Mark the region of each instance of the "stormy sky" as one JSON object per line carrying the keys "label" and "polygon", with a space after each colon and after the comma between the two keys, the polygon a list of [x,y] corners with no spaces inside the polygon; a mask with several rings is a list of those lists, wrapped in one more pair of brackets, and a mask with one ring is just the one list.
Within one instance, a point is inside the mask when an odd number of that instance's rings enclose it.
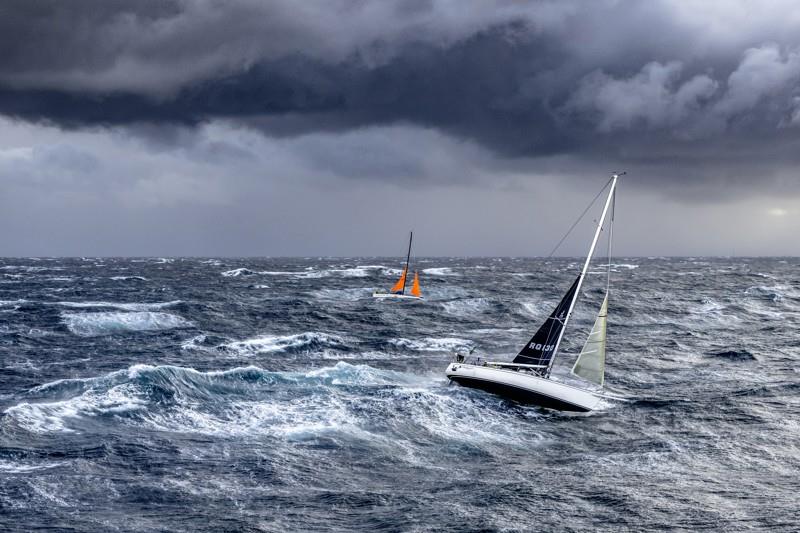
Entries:
{"label": "stormy sky", "polygon": [[[624,255],[800,255],[800,4],[794,0],[647,0],[543,1],[389,0],[3,0],[0,13],[0,255],[312,256],[401,255],[408,229],[416,230],[418,255],[545,255],[615,170],[626,170],[617,201],[616,251]],[[585,226],[559,252],[583,254],[590,234]]]}

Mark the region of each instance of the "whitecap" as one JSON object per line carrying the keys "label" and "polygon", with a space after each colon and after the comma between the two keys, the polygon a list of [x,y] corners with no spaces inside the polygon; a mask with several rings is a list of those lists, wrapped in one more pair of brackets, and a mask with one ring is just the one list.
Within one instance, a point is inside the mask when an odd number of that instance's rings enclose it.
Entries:
{"label": "whitecap", "polygon": [[233,352],[238,355],[249,355],[288,351],[295,351],[299,349],[309,349],[324,347],[332,347],[337,348],[346,346],[345,341],[342,337],[319,332],[306,332],[304,333],[280,336],[268,335],[225,344],[217,347],[217,349]]}
{"label": "whitecap", "polygon": [[457,338],[433,338],[429,337],[415,340],[404,338],[395,338],[387,340],[389,343],[401,349],[421,351],[452,352],[458,350],[468,350],[474,347],[474,343],[468,340]]}
{"label": "whitecap", "polygon": [[[35,433],[63,432],[71,433],[76,431],[68,426],[70,420],[86,416],[94,416],[109,413],[118,413],[146,408],[146,401],[139,396],[139,392],[129,382],[102,390],[90,389],[77,396],[60,401],[35,403],[24,402],[6,409],[5,413],[26,430]],[[47,384],[52,387],[56,384]]]}
{"label": "whitecap", "polygon": [[193,349],[198,350],[203,350],[207,348],[203,344],[206,340],[207,336],[204,334],[200,334],[189,339],[181,343],[181,349],[185,350],[189,350]]}
{"label": "whitecap", "polygon": [[234,277],[260,275],[273,276],[286,276],[295,277],[301,279],[307,279],[320,278],[329,276],[329,271],[316,271],[312,270],[304,271],[256,271],[246,268],[239,268],[223,272],[220,274],[225,277]]}
{"label": "whitecap", "polygon": [[441,304],[446,312],[458,316],[467,316],[481,313],[489,309],[491,306],[490,302],[485,298],[467,298],[469,299],[464,299],[442,302]]}
{"label": "whitecap", "polygon": [[384,265],[358,265],[354,268],[370,270],[381,270],[390,268]]}
{"label": "whitecap", "polygon": [[141,331],[153,331],[177,328],[191,327],[193,323],[177,315],[158,312],[140,311],[138,312],[106,312],[84,313],[61,313],[62,320],[70,331],[75,335],[87,337]]}
{"label": "whitecap", "polygon": [[784,297],[795,298],[799,296],[797,292],[792,291],[791,287],[784,285],[779,285],[765,286],[751,286],[745,290],[745,295],[762,297],[773,301],[774,302],[778,302],[784,299]]}
{"label": "whitecap", "polygon": [[461,274],[454,272],[451,268],[447,267],[438,267],[436,268],[427,268],[422,270],[423,274],[438,276],[458,276]]}
{"label": "whitecap", "polygon": [[549,308],[553,304],[545,304],[540,300],[535,302],[531,301],[523,301],[519,302],[520,307],[524,313],[535,318],[541,318],[548,313]]}
{"label": "whitecap", "polygon": [[53,468],[66,464],[63,462],[58,462],[38,464],[30,464],[8,461],[0,459],[0,471],[9,474],[29,473],[30,472]]}
{"label": "whitecap", "polygon": [[369,269],[359,267],[354,268],[338,269],[330,269],[326,272],[338,274],[344,277],[366,277],[370,274]]}
{"label": "whitecap", "polygon": [[126,303],[102,301],[72,302],[64,301],[58,302],[56,304],[64,307],[85,309],[94,308],[112,308],[127,311],[155,311],[175,306],[181,304],[182,300],[173,300],[175,301],[147,303],[137,302]]}
{"label": "whitecap", "polygon": [[221,275],[224,277],[233,277],[246,276],[258,274],[259,273],[246,268],[238,268],[222,272]]}

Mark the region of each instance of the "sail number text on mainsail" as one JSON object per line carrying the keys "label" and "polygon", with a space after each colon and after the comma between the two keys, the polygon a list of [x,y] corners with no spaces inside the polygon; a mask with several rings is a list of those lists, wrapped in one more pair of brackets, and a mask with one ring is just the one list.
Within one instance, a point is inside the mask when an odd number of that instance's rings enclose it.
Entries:
{"label": "sail number text on mainsail", "polygon": [[529,347],[530,349],[539,350],[547,352],[552,351],[555,347],[555,345],[544,345],[531,342],[528,347]]}

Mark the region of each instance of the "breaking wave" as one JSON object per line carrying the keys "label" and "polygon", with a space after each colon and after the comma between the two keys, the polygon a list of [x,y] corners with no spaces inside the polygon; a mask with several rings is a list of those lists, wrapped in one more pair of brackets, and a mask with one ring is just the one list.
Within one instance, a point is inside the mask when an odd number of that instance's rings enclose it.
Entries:
{"label": "breaking wave", "polygon": [[15,474],[26,473],[58,467],[64,465],[64,462],[58,462],[35,464],[31,464],[27,462],[13,462],[0,459],[0,471],[9,474]]}
{"label": "breaking wave", "polygon": [[750,287],[745,290],[745,295],[761,299],[769,300],[773,302],[779,302],[786,298],[796,298],[800,297],[800,293],[793,291],[788,285],[775,285],[773,286],[754,286]]}
{"label": "breaking wave", "polygon": [[275,372],[252,366],[220,371],[202,372],[186,367],[137,365],[99,377],[51,382],[30,391],[31,399],[8,408],[0,424],[8,430],[14,427],[35,434],[83,433],[97,430],[99,426],[129,426],[161,431],[227,436],[265,436],[291,441],[297,441],[338,435],[384,451],[412,464],[433,464],[413,450],[426,442],[436,446],[448,441],[476,446],[513,445],[524,448],[541,439],[539,435],[527,433],[514,420],[518,415],[505,409],[496,409],[497,402],[465,389],[444,387],[442,379],[339,362],[332,366],[304,372]]}
{"label": "breaking wave", "polygon": [[387,341],[390,344],[398,348],[406,350],[422,351],[451,352],[458,350],[468,350],[474,347],[474,342],[458,338],[426,338],[413,340],[404,338],[394,338]]}
{"label": "breaking wave", "polygon": [[193,323],[179,316],[167,313],[144,311],[136,312],[110,312],[72,313],[66,312],[61,314],[62,320],[71,333],[79,336],[89,337],[141,331],[142,332],[191,327]]}
{"label": "breaking wave", "polygon": [[258,354],[286,352],[291,353],[309,352],[322,350],[327,348],[340,349],[348,349],[346,340],[339,336],[318,332],[306,332],[304,333],[281,336],[277,335],[266,335],[240,341],[231,342],[217,345],[210,348],[204,345],[207,339],[205,335],[196,336],[182,344],[182,349],[191,349],[210,350],[242,356],[250,356]]}
{"label": "breaking wave", "polygon": [[440,267],[438,268],[427,268],[422,270],[422,273],[429,275],[440,276],[460,276],[460,274],[456,272],[451,268],[447,267]]}
{"label": "breaking wave", "polygon": [[155,311],[176,306],[184,302],[180,300],[166,302],[144,303],[137,302],[127,303],[97,301],[81,302],[68,302],[66,301],[58,302],[57,305],[70,308],[111,308],[126,311]]}
{"label": "breaking wave", "polygon": [[245,268],[238,268],[222,272],[221,275],[225,277],[229,277],[250,276],[259,274],[261,273]]}
{"label": "breaking wave", "polygon": [[303,279],[314,278],[321,278],[329,275],[329,271],[318,271],[314,270],[302,271],[256,271],[246,268],[239,268],[222,272],[221,275],[225,277],[256,276],[254,275],[271,276],[289,276]]}
{"label": "breaking wave", "polygon": [[[0,520],[24,531],[57,523],[66,529],[108,529],[107,516],[147,516],[121,529],[243,530],[397,529],[398,515],[422,517],[405,529],[512,530],[530,517],[519,495],[572,494],[582,486],[580,497],[549,501],[537,518],[540,529],[698,529],[763,529],[793,523],[795,439],[800,427],[790,415],[800,389],[796,379],[800,294],[797,259],[708,260],[704,267],[679,259],[616,259],[640,268],[614,267],[604,409],[594,414],[569,414],[516,404],[496,395],[448,383],[443,372],[455,351],[490,360],[509,361],[561,298],[581,262],[571,259],[436,259],[416,261],[417,269],[448,268],[462,276],[423,274],[424,303],[377,306],[369,292],[395,283],[403,258],[177,260],[173,265],[122,259],[45,261],[0,259],[0,264],[64,266],[61,272],[0,271]],[[565,380],[593,324],[605,285],[603,276],[589,276],[551,377]],[[290,523],[279,511],[291,505],[304,512]],[[56,282],[52,276],[74,276],[74,283]],[[246,266],[237,277],[220,275]]]}
{"label": "breaking wave", "polygon": [[[7,408],[4,414],[18,426],[32,433],[67,432],[80,432],[84,422],[102,421],[103,417],[112,416],[170,431],[192,431],[216,433],[236,433],[260,428],[267,431],[279,419],[285,430],[291,430],[293,416],[299,412],[289,398],[272,398],[277,390],[326,386],[387,386],[412,384],[422,379],[414,375],[339,362],[335,366],[304,372],[273,372],[252,366],[220,371],[201,372],[188,367],[136,365],[100,377],[58,380],[32,389],[28,394],[32,399]],[[319,412],[321,419],[329,415]]]}

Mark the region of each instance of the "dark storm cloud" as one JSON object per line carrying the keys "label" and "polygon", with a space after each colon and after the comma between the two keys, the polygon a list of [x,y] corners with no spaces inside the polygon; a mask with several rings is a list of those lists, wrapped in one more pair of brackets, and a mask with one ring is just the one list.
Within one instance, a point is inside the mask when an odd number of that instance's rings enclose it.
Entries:
{"label": "dark storm cloud", "polygon": [[[503,156],[530,157],[553,154],[622,162],[656,178],[708,179],[710,174],[734,184],[798,161],[796,146],[800,124],[800,18],[789,16],[793,3],[781,3],[754,13],[747,3],[602,1],[594,2],[450,2],[443,0],[391,2],[199,1],[25,1],[4,1],[0,15],[0,113],[33,121],[49,121],[68,127],[141,123],[195,124],[219,118],[233,118],[273,136],[291,136],[318,131],[340,131],[362,126],[401,123],[435,128],[457,137],[474,140]],[[769,162],[756,163],[742,156],[769,150]]]}

